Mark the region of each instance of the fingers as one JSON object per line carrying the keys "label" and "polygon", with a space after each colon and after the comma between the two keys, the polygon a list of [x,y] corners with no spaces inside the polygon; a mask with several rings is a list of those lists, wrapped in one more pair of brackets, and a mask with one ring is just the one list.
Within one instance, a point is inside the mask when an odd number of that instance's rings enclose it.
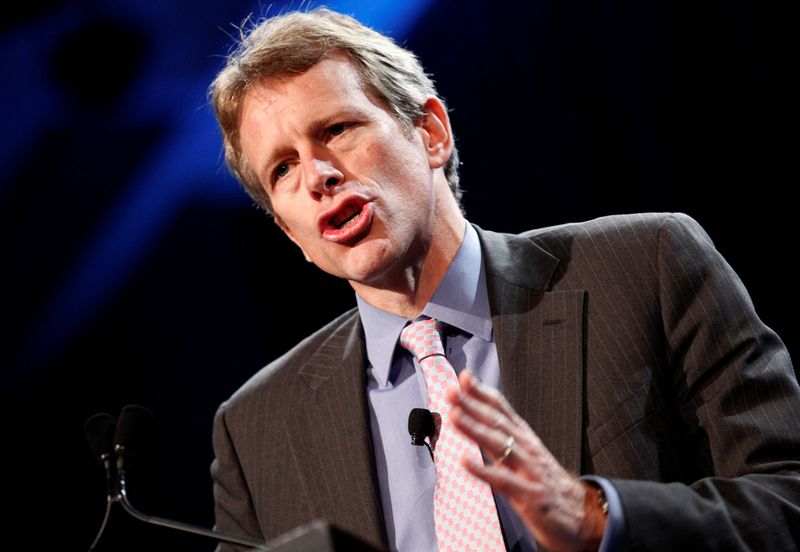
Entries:
{"label": "fingers", "polygon": [[488,425],[497,426],[505,422],[523,427],[527,427],[526,423],[514,410],[503,395],[497,390],[481,383],[469,370],[463,370],[459,376],[460,389],[461,393],[457,393],[454,389],[448,397],[454,405],[463,400],[463,406],[476,409],[470,413],[475,417]]}
{"label": "fingers", "polygon": [[486,465],[479,459],[462,459],[461,463],[468,472],[489,484],[492,488],[508,497],[511,505],[538,541],[549,549],[584,549],[587,519],[586,510],[586,491],[582,483],[559,463],[532,429],[514,410],[501,393],[483,384],[465,369],[459,376],[459,386],[448,390],[447,398],[452,407],[449,416],[453,426],[478,444],[487,455],[494,459],[494,463]]}
{"label": "fingers", "polygon": [[[474,417],[466,408],[454,407],[450,413],[450,419],[456,429],[477,443],[479,447],[493,458],[496,466],[498,460],[505,455],[502,464],[510,468],[529,461],[530,457],[521,445],[516,442],[525,438],[516,428],[506,429],[489,425]],[[513,442],[509,443],[509,437],[513,438]],[[509,446],[508,454],[504,454]]]}
{"label": "fingers", "polygon": [[450,388],[447,398],[452,406],[451,416],[457,428],[475,441],[496,460],[502,455],[506,447],[505,443],[509,436],[513,436],[516,442],[515,448],[523,447],[533,450],[540,446],[540,442],[528,425],[513,409],[504,397],[496,390],[485,385],[475,378],[468,370],[463,370],[459,377],[460,388]]}
{"label": "fingers", "polygon": [[465,458],[462,462],[463,467],[474,476],[487,483],[493,488],[512,500],[526,496],[532,492],[532,486],[530,481],[511,470],[505,469],[497,469],[475,460]]}

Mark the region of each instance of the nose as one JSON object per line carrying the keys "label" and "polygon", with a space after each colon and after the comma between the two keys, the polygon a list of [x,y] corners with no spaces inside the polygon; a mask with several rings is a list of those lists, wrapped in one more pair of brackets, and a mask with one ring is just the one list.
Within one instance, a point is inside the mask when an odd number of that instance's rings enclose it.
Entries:
{"label": "nose", "polygon": [[304,176],[306,186],[311,194],[317,199],[327,195],[334,195],[338,186],[344,181],[344,175],[337,167],[335,162],[331,159],[324,159],[319,155],[313,155],[304,163],[305,167]]}

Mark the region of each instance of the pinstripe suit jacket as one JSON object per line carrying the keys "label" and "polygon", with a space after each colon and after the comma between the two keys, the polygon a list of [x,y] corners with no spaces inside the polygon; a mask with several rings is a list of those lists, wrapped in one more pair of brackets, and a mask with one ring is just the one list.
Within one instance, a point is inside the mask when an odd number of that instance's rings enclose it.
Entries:
{"label": "pinstripe suit jacket", "polygon": [[[577,473],[595,473],[611,479],[619,491],[626,520],[627,544],[631,550],[764,550],[795,549],[800,538],[800,393],[787,350],[777,336],[759,320],[743,285],[695,220],[680,214],[647,214],[610,217],[533,231],[517,236],[479,230],[503,384],[507,397],[565,467]],[[369,427],[364,336],[357,310],[348,311],[258,373],[219,408],[214,425],[215,458],[212,468],[218,529],[271,539],[313,519],[321,517],[380,547],[386,542]]]}

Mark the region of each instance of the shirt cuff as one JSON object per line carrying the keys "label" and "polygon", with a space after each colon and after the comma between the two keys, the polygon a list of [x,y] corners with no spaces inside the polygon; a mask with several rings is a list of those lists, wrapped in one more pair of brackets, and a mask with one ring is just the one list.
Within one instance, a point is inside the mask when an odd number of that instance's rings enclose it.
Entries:
{"label": "shirt cuff", "polygon": [[605,531],[597,552],[613,552],[621,549],[624,533],[625,520],[618,492],[615,488],[607,479],[600,477],[587,475],[580,478],[592,483],[600,487],[605,495],[608,506],[608,516]]}

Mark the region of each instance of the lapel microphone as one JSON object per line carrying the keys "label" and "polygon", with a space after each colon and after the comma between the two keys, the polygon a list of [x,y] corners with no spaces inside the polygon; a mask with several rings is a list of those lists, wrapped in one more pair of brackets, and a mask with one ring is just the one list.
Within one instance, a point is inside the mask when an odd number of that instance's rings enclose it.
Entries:
{"label": "lapel microphone", "polygon": [[411,410],[408,419],[408,430],[412,439],[411,444],[417,446],[421,446],[425,444],[425,437],[433,437],[435,430],[433,416],[429,410],[422,408],[415,408]]}
{"label": "lapel microphone", "polygon": [[430,410],[422,408],[415,408],[410,411],[408,419],[408,430],[411,437],[411,444],[415,446],[426,446],[430,453],[433,460],[433,452],[429,444],[425,439],[427,437],[432,439],[435,433],[435,426],[433,416]]}

